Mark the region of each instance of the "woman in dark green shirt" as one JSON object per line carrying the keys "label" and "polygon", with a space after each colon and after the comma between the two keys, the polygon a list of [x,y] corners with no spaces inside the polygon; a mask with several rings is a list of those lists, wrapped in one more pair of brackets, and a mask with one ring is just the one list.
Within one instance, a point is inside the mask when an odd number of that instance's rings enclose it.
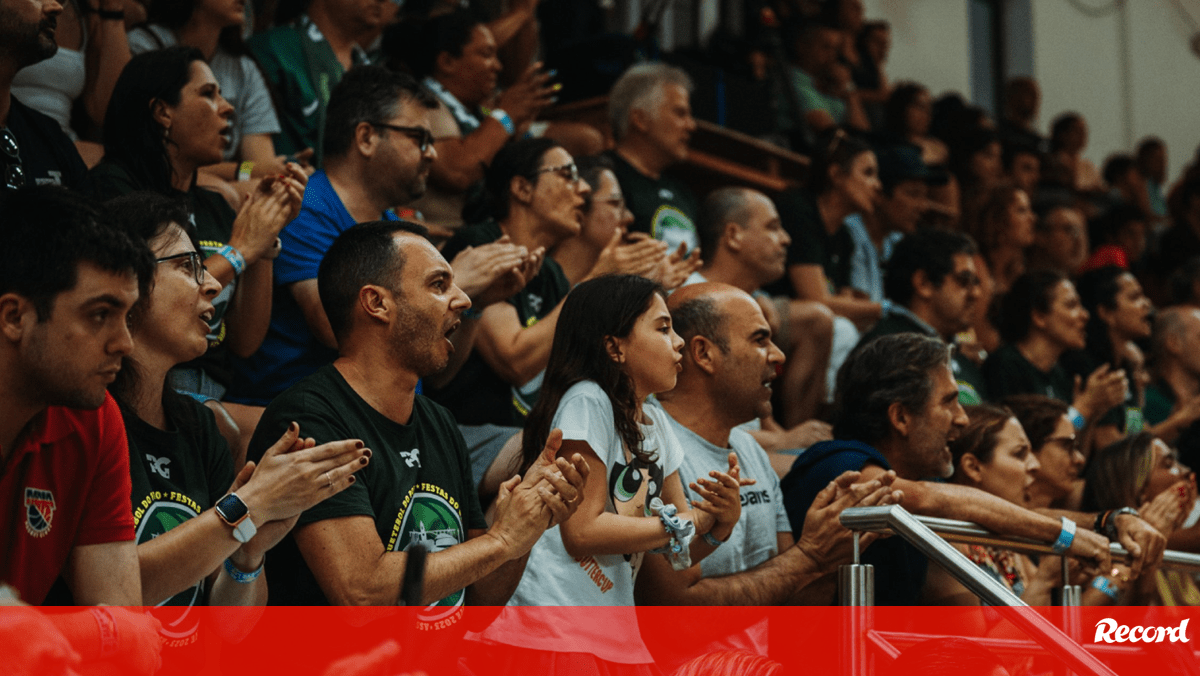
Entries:
{"label": "woman in dark green shirt", "polygon": [[[121,407],[127,430],[144,604],[162,604],[180,611],[170,624],[177,635],[180,623],[197,624],[186,610],[194,605],[263,605],[266,601],[266,579],[261,574],[265,553],[291,529],[299,513],[354,483],[353,472],[365,465],[371,453],[353,441],[335,442],[314,448],[311,440],[300,439],[297,427],[289,429],[260,463],[235,468],[229,448],[216,429],[212,413],[200,403],[166,386],[168,370],[201,354],[207,349],[207,324],[220,286],[204,267],[195,236],[187,222],[187,209],[179,202],[146,191],[115,199],[107,205],[107,216],[147,243],[158,260],[152,293],[137,303],[130,319],[135,345],[109,389]],[[211,508],[233,490],[242,506],[222,514]],[[244,511],[249,524],[229,523]]]}

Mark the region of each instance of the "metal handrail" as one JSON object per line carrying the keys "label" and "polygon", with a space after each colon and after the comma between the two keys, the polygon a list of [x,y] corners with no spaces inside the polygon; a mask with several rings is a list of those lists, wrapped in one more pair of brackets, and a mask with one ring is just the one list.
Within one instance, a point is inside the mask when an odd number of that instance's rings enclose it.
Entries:
{"label": "metal handrail", "polygon": [[[911,515],[947,541],[960,544],[970,544],[994,547],[1030,555],[1055,554],[1050,544],[1018,537],[999,535],[970,522],[926,516]],[[1200,555],[1168,549],[1164,554],[1162,568],[1182,570],[1192,572],[1200,572]],[[1130,554],[1119,544],[1110,542],[1110,555],[1114,562],[1130,562]],[[871,508],[850,508],[843,513],[853,513],[858,510]]]}
{"label": "metal handrail", "polygon": [[1005,586],[987,574],[922,521],[899,505],[864,507],[845,509],[840,516],[841,523],[852,531],[890,532],[903,538],[923,554],[937,563],[968,589],[1023,631],[1045,649],[1065,662],[1076,672],[1116,676],[1114,672],[1072,639],[1048,619],[1033,611]]}

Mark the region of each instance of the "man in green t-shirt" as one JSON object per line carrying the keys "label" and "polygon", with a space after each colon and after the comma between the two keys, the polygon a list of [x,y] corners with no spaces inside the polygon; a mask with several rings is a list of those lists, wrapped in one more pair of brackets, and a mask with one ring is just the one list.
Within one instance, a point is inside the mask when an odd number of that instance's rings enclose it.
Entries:
{"label": "man in green t-shirt", "polygon": [[630,230],[648,233],[676,248],[683,244],[689,252],[699,246],[694,223],[698,212],[696,198],[685,183],[662,174],[666,169],[687,159],[690,136],[697,126],[690,109],[691,80],[682,70],[663,64],[642,64],[629,68],[614,85],[609,96],[609,115],[616,147],[608,152],[628,207],[635,218]]}
{"label": "man in green t-shirt", "polygon": [[358,37],[378,28],[382,20],[382,4],[376,0],[311,0],[305,13],[291,24],[274,28],[251,38],[247,44],[273,91],[279,113],[281,130],[274,138],[276,151],[289,155],[315,151],[315,165],[320,166],[321,135],[324,127],[325,112],[333,89],[345,72],[353,66],[368,63],[368,57],[357,42]]}
{"label": "man in green t-shirt", "polygon": [[[578,453],[570,461],[553,458],[562,437],[552,433],[545,452],[521,478],[514,477],[502,488],[491,528],[487,527],[469,472],[465,445],[449,412],[414,391],[418,380],[445,368],[454,349],[449,339],[471,301],[453,282],[453,270],[424,236],[424,228],[407,223],[379,221],[355,226],[338,237],[322,261],[318,279],[322,303],[340,347],[338,360],[298,383],[269,405],[250,445],[249,457],[257,458],[292,420],[319,443],[351,434],[373,449],[372,462],[359,473],[352,487],[303,513],[291,535],[272,554],[275,570],[289,571],[272,580],[272,602],[288,604],[420,605],[417,629],[431,643],[462,634],[463,604],[504,605],[521,578],[527,552],[546,529],[568,518],[577,505],[586,476],[586,465]],[[399,598],[409,558],[405,551],[416,544],[429,549],[422,598]],[[439,651],[429,643],[413,651],[433,654]]]}

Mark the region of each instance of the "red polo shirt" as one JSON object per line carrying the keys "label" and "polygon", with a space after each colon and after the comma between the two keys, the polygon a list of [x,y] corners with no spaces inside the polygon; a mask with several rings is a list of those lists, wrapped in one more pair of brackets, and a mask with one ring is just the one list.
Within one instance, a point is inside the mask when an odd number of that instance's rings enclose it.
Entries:
{"label": "red polo shirt", "polygon": [[95,411],[50,407],[35,419],[0,468],[0,580],[16,588],[25,602],[40,605],[62,570],[73,546],[134,540],[128,448],[123,421],[115,401],[107,394],[103,405]]}

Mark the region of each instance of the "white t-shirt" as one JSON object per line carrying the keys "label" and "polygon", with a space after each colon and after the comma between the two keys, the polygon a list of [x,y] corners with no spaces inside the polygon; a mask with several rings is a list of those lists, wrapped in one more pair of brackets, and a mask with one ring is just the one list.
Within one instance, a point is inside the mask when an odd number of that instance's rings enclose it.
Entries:
{"label": "white t-shirt", "polygon": [[[268,87],[258,67],[249,56],[236,56],[218,47],[209,64],[221,89],[221,94],[235,108],[229,147],[224,152],[224,160],[233,161],[239,154],[242,137],[257,134],[278,134],[281,130]],[[176,45],[178,41],[173,31],[163,26],[151,24],[129,31],[127,38],[131,53],[135,55]]]}
{"label": "white t-shirt", "polygon": [[[566,553],[559,526],[546,531],[532,549],[524,574],[508,606],[613,606],[612,610],[596,609],[597,622],[579,623],[577,613],[574,621],[557,621],[553,611],[519,614],[507,611],[481,635],[484,641],[555,652],[586,652],[613,663],[640,664],[654,661],[642,642],[634,609],[634,580],[645,553],[629,555],[600,555],[577,559]],[[648,511],[651,498],[661,495],[663,482],[679,469],[683,454],[665,411],[649,404],[642,409],[651,422],[642,426],[644,452],[658,455],[649,466],[627,455],[615,427],[612,405],[606,393],[595,383],[587,380],[569,388],[559,405],[551,426],[562,429],[565,440],[585,441],[608,469],[604,479],[609,490],[606,512],[651,518]]]}
{"label": "white t-shirt", "polygon": [[[684,458],[679,471],[685,493],[691,494],[687,485],[699,478],[709,478],[709,471],[728,471],[728,454],[731,450],[737,453],[742,477],[755,479],[757,484],[741,488],[742,513],[729,539],[701,562],[702,577],[723,576],[745,571],[758,565],[778,554],[777,532],[793,532],[783,502],[779,480],[766,453],[751,435],[739,428],[732,428],[729,439],[730,448],[719,448],[680,424],[667,414],[667,418],[684,450]],[[699,498],[689,495],[689,500]]]}

